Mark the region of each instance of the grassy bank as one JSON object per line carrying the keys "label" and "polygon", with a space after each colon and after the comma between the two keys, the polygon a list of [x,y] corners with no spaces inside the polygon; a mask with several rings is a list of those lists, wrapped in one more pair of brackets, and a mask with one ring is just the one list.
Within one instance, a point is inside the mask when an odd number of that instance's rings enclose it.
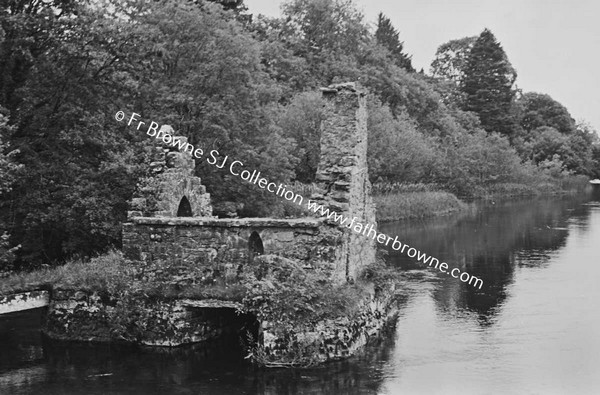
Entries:
{"label": "grassy bank", "polygon": [[540,182],[528,184],[516,183],[503,183],[495,184],[485,188],[481,188],[473,192],[473,198],[487,200],[491,199],[514,198],[544,196],[552,196],[568,194],[582,193],[590,189],[589,178],[584,176],[569,176],[554,182]]}
{"label": "grassy bank", "polygon": [[398,220],[420,218],[443,215],[467,209],[470,206],[457,198],[454,194],[447,192],[435,190],[435,186],[428,186],[421,184],[414,184],[412,185],[400,186],[384,189],[374,188],[375,192],[374,198],[377,208],[377,218],[378,222],[394,221]]}
{"label": "grassy bank", "polygon": [[134,266],[127,264],[120,252],[112,251],[104,255],[94,258],[89,261],[71,261],[61,266],[45,268],[29,272],[19,272],[11,274],[5,278],[0,279],[0,294],[9,294],[40,289],[77,289],[93,291],[102,291],[117,293],[130,287],[134,276]]}
{"label": "grassy bank", "polygon": [[71,261],[61,266],[41,269],[29,272],[15,272],[0,280],[0,294],[11,294],[33,290],[46,289],[46,290],[61,289],[108,293],[114,296],[123,296],[142,295],[153,299],[170,300],[183,298],[200,299],[217,299],[241,301],[245,295],[245,290],[240,286],[234,285],[197,283],[188,279],[181,281],[172,273],[168,269],[166,264],[162,276],[150,275],[147,267],[143,269],[124,258],[120,251],[112,251],[87,261]]}
{"label": "grassy bank", "polygon": [[483,200],[493,200],[542,196],[554,196],[568,194],[583,193],[591,189],[588,178],[584,176],[574,176],[571,175],[552,180],[538,180],[529,184],[521,183],[499,183],[486,186],[477,186],[471,189],[468,194],[458,196],[434,184],[394,184],[386,183],[373,185],[374,200],[377,206],[377,220],[381,222],[438,216],[465,210],[471,206],[464,201]]}

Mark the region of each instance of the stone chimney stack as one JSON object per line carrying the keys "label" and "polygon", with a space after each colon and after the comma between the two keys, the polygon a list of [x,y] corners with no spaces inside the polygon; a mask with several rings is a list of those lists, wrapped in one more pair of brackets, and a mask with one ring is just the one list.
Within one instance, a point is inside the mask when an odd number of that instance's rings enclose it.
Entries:
{"label": "stone chimney stack", "polygon": [[[376,228],[375,208],[371,195],[371,186],[368,176],[367,153],[367,119],[366,94],[354,83],[344,83],[330,86],[321,90],[326,103],[325,118],[321,125],[320,158],[316,178],[316,189],[311,198],[331,211],[335,211],[348,218],[348,223],[354,219],[353,228],[330,221],[344,230],[346,235],[343,253],[346,257],[346,278],[351,281],[358,275],[362,266],[373,262],[375,258],[375,242],[372,236]],[[366,232],[358,233],[362,226],[362,231],[367,227],[374,229],[369,237]]]}

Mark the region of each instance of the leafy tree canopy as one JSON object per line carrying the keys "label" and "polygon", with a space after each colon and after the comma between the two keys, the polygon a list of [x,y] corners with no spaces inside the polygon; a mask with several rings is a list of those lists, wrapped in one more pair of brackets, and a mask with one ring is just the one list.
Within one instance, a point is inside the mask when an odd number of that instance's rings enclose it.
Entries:
{"label": "leafy tree canopy", "polygon": [[411,62],[411,57],[404,53],[403,50],[404,43],[399,38],[399,33],[393,26],[389,18],[388,18],[381,12],[378,17],[377,29],[375,33],[375,37],[378,43],[386,48],[391,54],[396,65],[408,71],[413,72],[415,71]]}
{"label": "leafy tree canopy", "polygon": [[571,116],[568,110],[561,104],[546,94],[529,92],[522,95],[518,101],[522,109],[520,123],[525,131],[531,131],[540,127],[545,126],[552,127],[563,134],[571,134],[575,132],[576,128],[575,120]]}
{"label": "leafy tree canopy", "polygon": [[[283,18],[245,18],[240,0],[186,1],[97,0],[82,2],[66,0],[6,1],[0,13],[0,259],[14,259],[17,245],[19,264],[58,263],[71,256],[89,256],[120,244],[120,228],[136,184],[150,177],[148,165],[151,142],[143,132],[114,122],[115,111],[138,112],[143,119],[168,124],[206,152],[215,149],[274,180],[286,183],[313,181],[319,156],[319,133],[323,104],[316,88],[333,82],[358,81],[369,89],[369,162],[371,179],[386,182],[435,182],[442,187],[466,195],[496,184],[562,177],[567,172],[599,174],[600,150],[589,127],[574,126],[566,109],[544,95],[527,94],[515,102],[513,85],[516,75],[499,43],[487,29],[478,37],[455,40],[441,46],[434,62],[434,78],[413,72],[397,31],[382,14],[373,33],[351,0],[290,0],[283,6]],[[274,196],[199,160],[196,170],[211,194],[214,203],[236,208],[241,216],[289,215],[290,211]]]}
{"label": "leafy tree canopy", "polygon": [[459,86],[462,84],[464,78],[467,65],[467,61],[471,50],[478,36],[472,36],[459,39],[452,40],[439,46],[436,52],[435,57],[431,65],[431,73],[433,77],[447,80],[452,82]]}
{"label": "leafy tree canopy", "polygon": [[489,132],[497,132],[510,136],[515,129],[515,120],[511,111],[515,94],[513,87],[517,75],[500,44],[489,29],[485,29],[476,40],[468,56],[461,89],[465,94],[465,110],[477,113],[485,130]]}

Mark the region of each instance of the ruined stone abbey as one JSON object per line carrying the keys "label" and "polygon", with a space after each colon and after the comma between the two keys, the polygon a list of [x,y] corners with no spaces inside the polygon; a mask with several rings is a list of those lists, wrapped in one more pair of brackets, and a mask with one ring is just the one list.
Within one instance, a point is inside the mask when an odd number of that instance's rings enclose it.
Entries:
{"label": "ruined stone abbey", "polygon": [[[210,197],[200,179],[193,174],[195,163],[191,156],[161,143],[155,147],[151,168],[154,175],[140,186],[137,197],[132,200],[127,222],[123,226],[123,253],[135,267],[135,272],[157,284],[178,287],[191,285],[204,290],[215,283],[233,287],[245,273],[283,263],[304,273],[317,273],[333,286],[353,284],[365,267],[375,261],[374,240],[318,216],[292,219],[257,218],[215,218]],[[228,333],[240,333],[251,325],[256,342],[270,361],[286,361],[286,356],[298,351],[298,344],[303,344],[303,352],[320,362],[350,356],[357,350],[387,322],[391,294],[370,289],[361,294],[352,315],[320,320],[301,327],[294,326],[280,317],[273,320],[262,319],[246,309],[242,300],[215,296],[162,298],[139,297],[128,303],[94,291],[56,290],[52,295],[44,332],[55,338],[90,341],[113,341],[114,325],[129,312],[129,303],[139,306],[133,323],[134,329],[118,328],[132,342],[153,346],[176,346],[216,339]],[[376,221],[367,168],[367,117],[364,93],[353,84],[341,84],[322,89],[326,108],[321,135],[321,151],[314,192],[310,198],[327,208],[366,224]]]}
{"label": "ruined stone abbey", "polygon": [[[248,265],[254,255],[277,255],[301,262],[303,267],[329,270],[333,282],[353,281],[364,266],[375,260],[375,246],[373,240],[333,223],[328,223],[322,218],[281,219],[263,218],[224,219],[213,217],[210,197],[198,176],[194,176],[194,159],[187,153],[162,144],[156,147],[154,160],[151,164],[155,177],[152,191],[144,196],[154,196],[154,201],[147,197],[134,198],[127,222],[123,227],[123,250],[128,258],[146,264],[159,260],[171,260],[179,265],[201,267],[207,279],[234,278],[242,265]],[[316,177],[317,187],[311,199],[328,208],[364,223],[375,221],[375,213],[370,191],[367,164],[367,117],[364,93],[357,90],[355,84],[342,84],[321,89],[326,102],[326,117],[322,125],[320,160]]]}

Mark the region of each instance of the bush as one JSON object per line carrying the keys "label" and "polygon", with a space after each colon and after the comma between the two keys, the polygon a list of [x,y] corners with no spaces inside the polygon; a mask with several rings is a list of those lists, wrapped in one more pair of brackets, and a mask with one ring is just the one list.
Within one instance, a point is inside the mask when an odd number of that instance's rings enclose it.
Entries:
{"label": "bush", "polygon": [[352,316],[357,310],[359,303],[365,296],[365,289],[358,285],[333,285],[328,273],[315,269],[305,269],[294,261],[277,256],[265,255],[255,260],[252,271],[243,274],[242,283],[248,291],[243,301],[248,311],[254,312],[260,320],[278,321],[302,325],[314,323],[324,319]]}

